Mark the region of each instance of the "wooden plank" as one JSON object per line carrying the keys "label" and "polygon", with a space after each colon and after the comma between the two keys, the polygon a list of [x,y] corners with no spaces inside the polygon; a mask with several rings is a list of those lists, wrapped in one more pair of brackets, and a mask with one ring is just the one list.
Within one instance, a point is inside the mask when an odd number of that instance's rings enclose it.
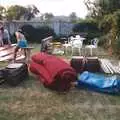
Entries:
{"label": "wooden plank", "polygon": [[118,66],[118,70],[120,74],[120,68]]}
{"label": "wooden plank", "polygon": [[6,47],[0,47],[0,51],[7,49],[8,49],[7,45]]}
{"label": "wooden plank", "polygon": [[[12,54],[2,57],[0,57],[0,62],[5,61],[13,60],[14,54]],[[20,60],[20,56],[22,56],[24,55],[21,55],[19,52],[16,58],[16,61],[19,57]]]}
{"label": "wooden plank", "polygon": [[120,70],[116,69],[116,67],[112,65],[112,63],[108,60],[107,60],[109,65],[114,72],[115,73],[119,73],[119,71]]}
{"label": "wooden plank", "polygon": [[109,61],[105,59],[104,58],[104,62],[110,73],[113,74],[114,73],[114,69],[113,71],[112,66],[110,66]]}
{"label": "wooden plank", "polygon": [[4,47],[0,47],[0,52],[7,49],[11,48],[16,46],[16,44],[11,44],[10,46],[6,45]]}
{"label": "wooden plank", "polygon": [[109,60],[108,59],[108,63],[111,68],[114,72],[114,73],[118,73],[118,72]]}
{"label": "wooden plank", "polygon": [[13,54],[14,53],[14,49],[13,48],[9,48],[11,49],[4,50],[0,52],[0,57],[2,57],[6,56],[10,54]]}
{"label": "wooden plank", "polygon": [[120,74],[120,70],[118,66],[114,66],[114,67],[117,71],[118,74]]}
{"label": "wooden plank", "polygon": [[12,63],[8,65],[7,68],[19,68],[24,64],[20,63]]}
{"label": "wooden plank", "polygon": [[[11,44],[13,45],[9,46],[0,47],[0,61],[8,61],[13,59],[14,55],[14,49],[16,45],[17,44]],[[17,55],[16,60],[20,60],[25,58],[25,56],[21,54],[21,51],[18,51]],[[26,47],[25,49],[29,50],[28,51],[34,48],[35,47]]]}
{"label": "wooden plank", "polygon": [[102,68],[105,73],[110,73],[110,72],[107,67],[105,62],[104,59],[100,59],[100,63]]}
{"label": "wooden plank", "polygon": [[[109,61],[111,60],[105,59],[101,59],[100,62],[101,62],[101,66],[104,72],[106,73],[112,73],[112,74],[116,73],[120,74],[120,70],[119,67],[112,65],[113,64]],[[108,71],[109,71],[110,72],[108,72]]]}
{"label": "wooden plank", "polygon": [[[13,45],[9,46],[0,47],[0,61],[6,61],[13,60],[14,54],[14,49],[16,45],[17,44],[11,44]],[[20,60],[24,58],[26,57],[22,55],[21,52],[22,51],[18,51],[17,55],[16,60]],[[33,47],[27,47],[27,49],[33,49]]]}
{"label": "wooden plank", "polygon": [[14,47],[18,44],[11,44],[12,47]]}
{"label": "wooden plank", "polygon": [[13,59],[13,54],[10,54],[10,55],[3,57],[0,58],[0,62],[5,61],[9,61],[7,60]]}
{"label": "wooden plank", "polygon": [[16,58],[17,61],[25,58],[25,56],[23,55],[19,56]]}
{"label": "wooden plank", "polygon": [[103,64],[102,59],[99,59],[100,64],[101,68],[103,71],[104,73],[106,70]]}
{"label": "wooden plank", "polygon": [[34,49],[34,47],[33,47],[27,46],[29,47],[25,47],[22,49]]}

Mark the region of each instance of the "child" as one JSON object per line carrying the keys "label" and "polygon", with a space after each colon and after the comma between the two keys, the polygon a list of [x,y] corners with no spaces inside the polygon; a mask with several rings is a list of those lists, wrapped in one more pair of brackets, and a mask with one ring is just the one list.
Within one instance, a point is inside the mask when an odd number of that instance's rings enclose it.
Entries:
{"label": "child", "polygon": [[16,40],[17,38],[17,43],[14,53],[14,61],[15,63],[17,53],[19,49],[23,49],[24,50],[25,60],[27,58],[26,51],[24,48],[26,48],[28,46],[27,41],[22,30],[20,28],[16,33],[15,31]]}

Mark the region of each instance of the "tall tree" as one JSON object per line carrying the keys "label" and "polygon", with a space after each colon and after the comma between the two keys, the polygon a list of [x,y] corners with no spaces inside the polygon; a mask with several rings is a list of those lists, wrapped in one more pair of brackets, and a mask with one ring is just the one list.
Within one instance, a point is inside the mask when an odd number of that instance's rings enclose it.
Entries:
{"label": "tall tree", "polygon": [[120,46],[120,22],[119,24],[120,18],[120,0],[93,0],[95,1],[89,0],[84,0],[85,3],[89,11],[89,16],[90,16],[95,19],[97,19],[99,23],[99,27],[100,27],[103,33],[104,42],[105,46],[106,46],[113,50],[112,51],[120,54],[120,52],[117,51],[120,51],[120,48],[117,46]]}
{"label": "tall tree", "polygon": [[45,13],[41,16],[42,20],[49,21],[55,16],[51,13]]}
{"label": "tall tree", "polygon": [[89,15],[92,17],[103,17],[103,15],[106,15],[114,12],[119,9],[120,9],[119,5],[120,7],[120,1],[118,0],[93,0],[95,1],[91,0],[84,0],[84,2],[87,7],[89,11]]}
{"label": "tall tree", "polygon": [[28,5],[26,8],[26,13],[25,11],[24,19],[29,20],[30,20],[36,16],[40,11],[38,9],[35,5]]}
{"label": "tall tree", "polygon": [[11,6],[7,9],[6,14],[7,21],[8,20],[20,20],[21,17],[24,16],[26,9],[25,7],[18,5],[15,5]]}
{"label": "tall tree", "polygon": [[6,12],[6,16],[7,20],[20,20],[22,16],[25,20],[30,20],[35,17],[35,14],[36,16],[39,12],[39,11],[36,6],[32,5],[25,7],[18,5],[13,5],[9,7]]}
{"label": "tall tree", "polygon": [[76,22],[77,18],[77,16],[75,12],[73,12],[69,15],[70,19],[71,22]]}
{"label": "tall tree", "polygon": [[0,6],[0,20],[2,20],[4,18],[6,10],[3,6]]}

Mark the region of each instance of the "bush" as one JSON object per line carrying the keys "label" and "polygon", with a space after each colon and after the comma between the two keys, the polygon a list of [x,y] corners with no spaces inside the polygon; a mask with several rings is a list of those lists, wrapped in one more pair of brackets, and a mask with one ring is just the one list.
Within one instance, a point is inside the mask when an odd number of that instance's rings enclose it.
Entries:
{"label": "bush", "polygon": [[55,37],[56,35],[53,29],[47,26],[39,26],[41,27],[37,27],[36,30],[36,39],[37,37],[36,42],[40,43],[42,39],[46,38],[47,37],[51,36]]}
{"label": "bush", "polygon": [[109,46],[105,43],[108,43],[108,35],[103,35],[105,36],[101,36],[99,39],[99,46],[102,46],[104,48],[108,48]]}
{"label": "bush", "polygon": [[20,28],[23,30],[23,31],[27,40],[30,42],[35,42],[37,38],[36,35],[36,29],[31,25],[26,25],[28,24],[24,25]]}
{"label": "bush", "polygon": [[[36,29],[31,25],[24,25],[20,28],[23,30],[25,36],[29,43],[30,42],[35,42],[35,39],[37,39],[35,33],[36,35]],[[12,43],[16,43],[17,41],[15,35],[15,33],[11,35],[11,41]]]}
{"label": "bush", "polygon": [[12,35],[10,35],[10,39],[12,43],[16,43],[17,39],[16,41],[15,33]]}
{"label": "bush", "polygon": [[91,39],[98,37],[102,34],[101,33],[96,22],[92,21],[82,21],[82,22],[75,24],[73,28],[73,32],[75,33],[79,33],[79,34],[83,33],[87,35],[85,36],[86,38],[85,44],[86,44],[90,43]]}
{"label": "bush", "polygon": [[56,35],[53,29],[47,26],[42,26],[36,27],[36,28],[31,25],[25,25],[20,28],[23,30],[28,41],[34,43],[34,42],[39,43],[41,43],[41,40],[49,36],[54,36],[52,37],[56,36]]}

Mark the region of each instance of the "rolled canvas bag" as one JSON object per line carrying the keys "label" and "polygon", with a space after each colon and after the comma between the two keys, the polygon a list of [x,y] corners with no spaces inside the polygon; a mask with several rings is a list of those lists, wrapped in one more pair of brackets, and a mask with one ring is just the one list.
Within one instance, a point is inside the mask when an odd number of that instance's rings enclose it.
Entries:
{"label": "rolled canvas bag", "polygon": [[100,72],[101,70],[100,64],[98,58],[96,57],[73,57],[70,62],[71,66],[75,69],[77,73],[82,73],[83,71],[87,71],[95,73],[96,72]]}
{"label": "rolled canvas bag", "polygon": [[39,53],[32,56],[32,62],[30,64],[30,71],[36,75],[37,75],[39,79],[44,86],[53,90],[60,91],[60,92],[67,91],[70,89],[70,83],[76,80],[76,73],[74,69],[68,64],[63,60],[55,56],[46,54],[47,53]]}
{"label": "rolled canvas bag", "polygon": [[83,73],[78,75],[78,78],[77,83],[78,81],[77,88],[83,89],[81,88],[86,88],[86,89],[98,92],[113,94],[120,94],[120,76],[116,75],[110,75],[112,76],[108,75],[102,74],[91,73],[86,71],[84,72]]}
{"label": "rolled canvas bag", "polygon": [[28,76],[28,68],[27,64],[21,63],[12,63],[14,64],[9,64],[4,70],[4,78],[7,84],[11,85],[12,86],[16,86],[26,79]]}

